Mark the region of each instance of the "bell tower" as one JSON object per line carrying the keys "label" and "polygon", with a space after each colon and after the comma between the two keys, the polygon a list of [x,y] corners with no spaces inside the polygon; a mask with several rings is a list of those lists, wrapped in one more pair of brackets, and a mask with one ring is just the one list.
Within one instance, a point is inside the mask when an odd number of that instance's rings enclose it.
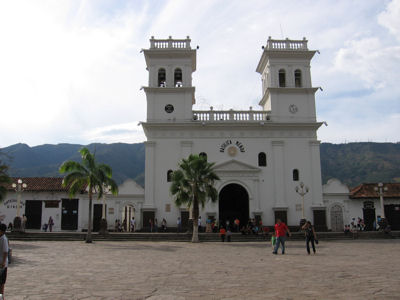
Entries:
{"label": "bell tower", "polygon": [[191,49],[189,36],[185,39],[173,39],[170,35],[169,39],[155,39],[151,36],[150,43],[150,48],[143,50],[149,77],[148,86],[144,88],[147,99],[147,122],[160,122],[183,121],[191,120],[193,115],[192,110],[192,105],[196,103],[194,95],[195,89],[192,85],[192,74],[196,69],[196,49]]}
{"label": "bell tower", "polygon": [[308,50],[306,37],[301,40],[274,40],[269,37],[267,44],[263,49],[263,53],[258,64],[256,71],[261,74],[262,80],[262,98],[259,104],[265,110],[270,112],[271,120],[278,122],[316,122],[315,93],[319,88],[312,88],[310,68],[310,62],[316,51]]}

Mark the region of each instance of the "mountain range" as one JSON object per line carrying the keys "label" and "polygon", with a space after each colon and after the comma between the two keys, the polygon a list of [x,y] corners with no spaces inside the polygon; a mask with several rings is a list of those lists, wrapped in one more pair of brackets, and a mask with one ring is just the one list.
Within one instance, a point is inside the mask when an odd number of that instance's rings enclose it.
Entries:
{"label": "mountain range", "polygon": [[[331,178],[337,178],[350,187],[356,186],[362,183],[377,182],[400,182],[400,143],[377,143],[370,142],[366,143],[356,143],[338,144],[322,143],[320,148],[322,179],[324,184]],[[84,145],[72,144],[61,144],[53,145],[47,144],[31,147],[25,144],[16,144],[0,149],[3,156],[2,160],[10,167],[9,175],[15,177],[58,177],[62,176],[58,171],[60,164],[67,160],[81,161],[79,151]],[[106,144],[95,143],[86,146],[91,152],[95,152],[97,161],[111,166],[113,170],[113,177],[119,184],[128,178],[132,178],[140,184],[144,186],[145,149],[143,143],[132,144],[122,143]]]}

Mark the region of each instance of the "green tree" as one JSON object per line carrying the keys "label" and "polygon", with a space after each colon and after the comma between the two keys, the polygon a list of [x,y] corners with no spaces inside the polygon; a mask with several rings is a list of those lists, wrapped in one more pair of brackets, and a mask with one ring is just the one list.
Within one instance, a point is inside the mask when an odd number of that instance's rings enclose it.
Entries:
{"label": "green tree", "polygon": [[67,161],[62,164],[59,169],[59,173],[68,173],[64,178],[62,183],[64,187],[69,187],[69,196],[72,197],[87,187],[89,200],[89,207],[88,228],[86,240],[87,244],[92,242],[92,198],[95,193],[98,199],[101,199],[103,195],[105,186],[109,188],[113,195],[118,195],[118,187],[116,183],[112,178],[112,170],[108,165],[95,163],[95,155],[90,152],[87,148],[83,148],[79,150],[82,159],[82,163],[71,161]]}
{"label": "green tree", "polygon": [[8,166],[6,165],[1,161],[0,162],[0,203],[3,201],[6,195],[7,191],[7,185],[11,182],[11,178],[8,175]]}
{"label": "green tree", "polygon": [[204,208],[206,202],[210,200],[214,203],[218,197],[218,193],[214,186],[215,181],[220,179],[219,178],[214,171],[214,163],[208,163],[205,157],[197,155],[190,155],[187,159],[183,159],[178,165],[178,170],[174,171],[172,177],[172,183],[170,189],[171,194],[175,197],[175,203],[178,207],[185,204],[189,209],[192,209],[193,225],[193,229],[192,242],[199,242],[198,231],[199,203]]}

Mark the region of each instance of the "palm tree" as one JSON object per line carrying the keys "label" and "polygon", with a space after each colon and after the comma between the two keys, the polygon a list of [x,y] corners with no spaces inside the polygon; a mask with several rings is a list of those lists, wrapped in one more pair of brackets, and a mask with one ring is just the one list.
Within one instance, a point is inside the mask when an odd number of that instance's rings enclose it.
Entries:
{"label": "palm tree", "polygon": [[111,194],[118,195],[118,188],[116,183],[112,178],[112,170],[107,164],[97,164],[95,160],[95,155],[90,152],[87,148],[83,148],[79,150],[82,160],[82,164],[74,161],[68,161],[63,163],[60,167],[59,172],[62,173],[68,173],[64,178],[62,184],[65,187],[69,187],[69,195],[71,198],[79,192],[86,188],[88,189],[89,205],[88,230],[86,240],[87,244],[92,242],[92,230],[91,226],[92,220],[92,198],[93,194],[97,194],[97,198],[100,199],[103,195],[105,186],[110,188]]}
{"label": "palm tree", "polygon": [[193,225],[193,229],[192,242],[199,242],[198,231],[199,203],[204,208],[205,204],[209,199],[214,203],[217,199],[218,193],[214,186],[215,181],[220,179],[213,170],[214,163],[208,163],[206,158],[198,155],[190,155],[188,159],[184,159],[178,164],[179,169],[173,172],[172,179],[172,184],[169,191],[175,196],[175,203],[178,207],[185,204],[190,209],[192,209]]}
{"label": "palm tree", "polygon": [[7,183],[8,185],[11,181],[11,178],[9,177],[7,173],[8,169],[8,166],[4,164],[0,161],[0,203],[3,201],[6,195],[7,191]]}

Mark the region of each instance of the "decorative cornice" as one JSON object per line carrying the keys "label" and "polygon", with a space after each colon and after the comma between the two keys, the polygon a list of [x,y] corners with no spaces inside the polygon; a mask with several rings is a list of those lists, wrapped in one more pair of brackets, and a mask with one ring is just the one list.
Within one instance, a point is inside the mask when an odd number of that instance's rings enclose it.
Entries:
{"label": "decorative cornice", "polygon": [[187,87],[184,86],[180,87],[143,87],[143,89],[147,94],[147,92],[158,93],[180,93],[189,92],[194,93],[195,91],[195,87]]}

